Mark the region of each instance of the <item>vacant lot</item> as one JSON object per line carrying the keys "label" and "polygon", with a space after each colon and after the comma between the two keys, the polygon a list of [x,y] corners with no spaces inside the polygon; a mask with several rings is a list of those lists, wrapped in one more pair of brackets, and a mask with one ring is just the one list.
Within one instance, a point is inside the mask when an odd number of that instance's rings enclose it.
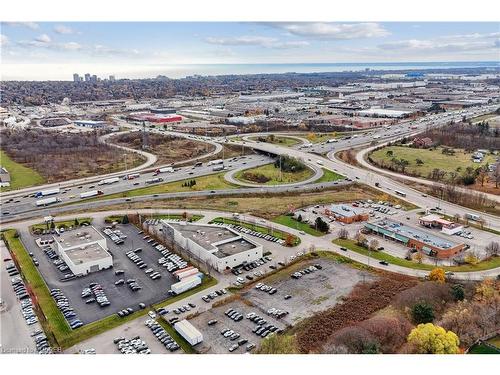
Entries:
{"label": "vacant lot", "polygon": [[5,168],[6,168],[10,175],[11,180],[9,187],[1,187],[0,190],[5,191],[16,189],[20,189],[26,187],[32,186],[39,185],[45,182],[44,177],[34,170],[14,161],[2,150],[0,153],[0,165]]}
{"label": "vacant lot", "polygon": [[[389,146],[375,151],[371,154],[371,158],[382,167],[387,166],[393,166],[394,164],[391,160],[394,158],[407,160],[409,163],[406,169],[407,173],[427,178],[432,171],[436,168],[446,172],[457,172],[457,168],[460,168],[459,172],[465,171],[467,167],[471,167],[475,169],[479,166],[495,162],[493,155],[487,155],[482,164],[472,163],[471,154],[458,149],[456,150],[454,155],[447,155],[442,153],[442,148],[430,149],[421,149],[399,146]],[[419,166],[416,161],[418,158],[424,163]]]}
{"label": "vacant lot", "polygon": [[143,157],[135,153],[129,153],[106,144],[98,142],[99,132],[90,132],[75,134],[70,134],[51,131],[32,130],[14,131],[7,130],[1,132],[2,142],[2,150],[12,161],[37,172],[31,177],[28,170],[19,170],[21,181],[23,181],[19,187],[38,184],[42,182],[51,183],[75,178],[79,178],[118,171],[140,165],[144,161]]}
{"label": "vacant lot", "polygon": [[293,183],[306,180],[311,177],[314,173],[311,169],[307,168],[298,172],[284,172],[280,173],[280,169],[274,166],[274,163],[265,165],[237,172],[235,178],[244,182],[268,185],[273,185]]}
{"label": "vacant lot", "polygon": [[[175,163],[194,158],[214,150],[214,146],[206,143],[178,137],[167,135],[148,133],[148,151],[158,156],[157,164],[160,165]],[[124,146],[140,150],[143,146],[143,137],[142,132],[134,132],[132,133],[122,134],[111,138],[111,142]]]}

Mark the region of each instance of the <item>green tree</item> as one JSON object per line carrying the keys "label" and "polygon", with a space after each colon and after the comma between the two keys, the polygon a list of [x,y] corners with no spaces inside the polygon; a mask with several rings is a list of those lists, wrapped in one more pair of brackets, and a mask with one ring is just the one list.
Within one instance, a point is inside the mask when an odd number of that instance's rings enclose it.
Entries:
{"label": "green tree", "polygon": [[410,332],[407,339],[408,343],[412,345],[417,353],[424,354],[455,354],[459,352],[459,344],[460,342],[458,337],[453,331],[447,331],[443,328],[430,323],[425,324],[420,324]]}
{"label": "green tree", "polygon": [[464,300],[465,296],[465,294],[463,286],[459,284],[456,284],[452,286],[451,291],[453,297],[455,301],[460,301]]}
{"label": "green tree", "polygon": [[77,227],[79,226],[79,222],[77,218],[75,218],[74,221],[74,226]]}
{"label": "green tree", "polygon": [[316,229],[324,233],[327,233],[329,230],[329,226],[321,217],[317,217],[315,221],[315,225]]}
{"label": "green tree", "polygon": [[124,215],[122,219],[122,224],[128,224],[129,222],[129,220],[128,215]]}
{"label": "green tree", "polygon": [[413,320],[415,324],[430,323],[434,320],[435,316],[434,314],[434,310],[432,306],[424,302],[421,302],[416,304],[412,307],[412,312],[411,310]]}

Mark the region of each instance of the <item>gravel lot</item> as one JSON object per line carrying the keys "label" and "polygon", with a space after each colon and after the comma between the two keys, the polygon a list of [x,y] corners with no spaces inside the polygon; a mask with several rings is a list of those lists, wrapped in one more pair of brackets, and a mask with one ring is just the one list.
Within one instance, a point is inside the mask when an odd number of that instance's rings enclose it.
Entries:
{"label": "gravel lot", "polygon": [[[283,271],[266,278],[261,282],[278,290],[276,294],[270,295],[266,292],[252,288],[241,295],[265,313],[268,309],[273,308],[284,310],[290,313],[281,320],[290,326],[302,319],[333,306],[339,302],[341,297],[348,295],[355,285],[363,280],[368,281],[374,278],[369,272],[358,270],[344,264],[338,264],[334,260],[322,258],[316,260],[309,260],[295,264]],[[299,279],[294,279],[290,276],[293,272],[301,270],[314,264],[318,264],[323,268],[303,276]],[[291,295],[291,299],[285,300],[285,295]]]}

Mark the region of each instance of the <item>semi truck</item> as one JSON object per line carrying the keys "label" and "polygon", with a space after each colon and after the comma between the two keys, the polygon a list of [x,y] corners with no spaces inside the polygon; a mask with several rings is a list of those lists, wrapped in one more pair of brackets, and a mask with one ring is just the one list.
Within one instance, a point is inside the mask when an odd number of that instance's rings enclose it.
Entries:
{"label": "semi truck", "polygon": [[155,170],[154,174],[155,176],[161,173],[173,173],[174,171],[173,167],[163,167],[165,168],[160,168]]}
{"label": "semi truck", "polygon": [[215,171],[221,171],[225,169],[225,166],[223,165],[217,165],[213,167],[212,170]]}
{"label": "semi truck", "polygon": [[46,196],[57,194],[61,193],[60,192],[60,188],[55,188],[53,189],[43,190],[35,193],[35,197],[37,198],[41,197]]}
{"label": "semi truck", "polygon": [[124,180],[130,180],[140,177],[140,174],[138,173],[134,173],[136,174],[129,174],[124,176],[123,179]]}
{"label": "semi truck", "polygon": [[192,346],[202,342],[203,340],[203,336],[201,332],[196,328],[188,321],[185,319],[174,324],[174,329]]}
{"label": "semi truck", "polygon": [[107,185],[119,182],[119,177],[115,177],[113,178],[105,179],[100,181],[98,184],[99,185]]}
{"label": "semi truck", "polygon": [[201,284],[201,278],[198,274],[196,275],[190,276],[178,282],[171,285],[171,289],[174,294],[178,295],[188,290],[192,289]]}
{"label": "semi truck", "polygon": [[100,190],[93,190],[91,191],[85,192],[80,194],[80,198],[82,199],[84,198],[88,198],[90,197],[102,195],[104,193]]}
{"label": "semi truck", "polygon": [[39,200],[36,201],[36,206],[40,207],[41,206],[45,206],[56,203],[61,202],[61,201],[62,200],[57,197],[52,197],[48,198]]}
{"label": "semi truck", "polygon": [[223,164],[223,159],[217,159],[215,160],[210,161],[206,164],[209,166],[221,164]]}
{"label": "semi truck", "polygon": [[147,184],[151,184],[161,182],[163,181],[163,178],[157,177],[158,178],[149,179],[144,182]]}

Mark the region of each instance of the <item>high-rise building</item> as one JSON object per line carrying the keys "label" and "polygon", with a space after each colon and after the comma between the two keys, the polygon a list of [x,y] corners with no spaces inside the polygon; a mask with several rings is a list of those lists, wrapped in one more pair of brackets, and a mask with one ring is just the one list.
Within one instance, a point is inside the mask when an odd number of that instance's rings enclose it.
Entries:
{"label": "high-rise building", "polygon": [[97,82],[97,77],[94,73],[94,75],[92,75],[90,81],[93,82]]}
{"label": "high-rise building", "polygon": [[81,77],[76,73],[74,73],[73,76],[73,82],[79,82],[81,81]]}
{"label": "high-rise building", "polygon": [[109,77],[109,81],[114,82],[115,80],[115,76],[114,75],[110,75]]}
{"label": "high-rise building", "polygon": [[86,73],[84,77],[85,82],[89,82],[91,79],[91,77],[90,73]]}

